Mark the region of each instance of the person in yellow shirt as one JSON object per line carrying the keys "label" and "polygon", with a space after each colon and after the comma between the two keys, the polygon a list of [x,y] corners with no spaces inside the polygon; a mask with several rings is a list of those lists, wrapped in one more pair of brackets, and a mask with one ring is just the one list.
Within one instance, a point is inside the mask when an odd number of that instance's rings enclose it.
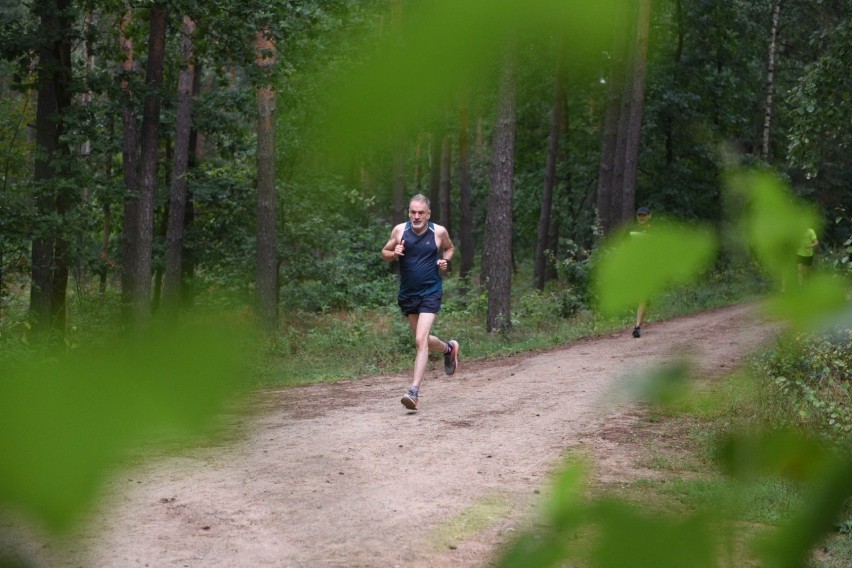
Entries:
{"label": "person in yellow shirt", "polygon": [[807,228],[801,244],[797,252],[797,275],[800,288],[806,279],[810,276],[814,258],[815,249],[819,243],[816,233],[812,228]]}
{"label": "person in yellow shirt", "polygon": [[[651,227],[651,212],[648,207],[642,206],[637,209],[636,218],[637,224],[630,233],[631,237],[636,236],[645,235]],[[634,338],[641,338],[641,326],[644,320],[647,307],[647,300],[641,302],[637,308],[635,325],[632,332]]]}

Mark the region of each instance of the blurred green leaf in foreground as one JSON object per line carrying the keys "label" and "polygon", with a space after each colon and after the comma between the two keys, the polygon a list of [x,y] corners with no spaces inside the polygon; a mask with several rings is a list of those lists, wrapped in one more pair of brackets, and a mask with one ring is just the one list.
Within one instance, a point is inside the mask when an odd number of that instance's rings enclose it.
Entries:
{"label": "blurred green leaf in foreground", "polygon": [[5,508],[14,508],[38,519],[53,530],[68,530],[93,502],[101,485],[132,449],[153,441],[173,443],[203,434],[215,425],[215,420],[240,391],[240,334],[233,328],[209,324],[141,336],[106,351],[82,353],[76,352],[0,370],[0,503]]}
{"label": "blurred green leaf in foreground", "polygon": [[[829,534],[852,496],[852,457],[846,448],[831,448],[802,433],[789,431],[760,432],[731,432],[720,446],[717,457],[735,495],[728,506],[741,506],[749,484],[756,479],[777,479],[795,483],[803,495],[802,505],[777,526],[758,535],[739,529],[737,513],[718,503],[698,507],[685,514],[651,513],[638,506],[605,498],[583,499],[581,469],[570,463],[557,479],[542,521],[514,541],[497,564],[500,568],[565,566],[568,560],[588,567],[635,567],[753,565],[782,568],[806,566],[812,550]],[[796,327],[807,328],[843,312],[848,281],[841,275],[818,273],[799,286],[796,276],[796,252],[808,227],[819,232],[818,216],[773,176],[760,172],[737,172],[728,179],[733,198],[739,201],[736,238],[779,283],[786,277],[787,292],[769,300],[768,309]],[[650,232],[634,236],[614,235],[605,245],[594,276],[601,310],[614,314],[652,298],[669,286],[685,283],[699,276],[715,257],[717,237],[703,230],[668,223],[656,224]],[[677,360],[634,383],[635,399],[665,408],[685,395],[689,364]]]}
{"label": "blurred green leaf in foreground", "polygon": [[383,35],[366,51],[370,56],[343,75],[334,75],[325,89],[330,98],[321,107],[326,116],[323,147],[333,156],[346,156],[365,148],[375,148],[392,143],[396,136],[410,129],[418,129],[440,111],[477,92],[492,81],[502,48],[514,36],[524,34],[538,38],[558,35],[565,38],[566,57],[580,66],[598,59],[612,36],[614,13],[619,3],[612,0],[578,0],[571,2],[556,0],[432,0],[422,3],[413,3],[399,28]]}
{"label": "blurred green leaf in foreground", "polygon": [[792,194],[791,190],[777,177],[765,172],[733,172],[729,177],[728,184],[736,200],[745,205],[740,210],[743,214],[738,220],[741,238],[765,271],[784,288],[784,292],[771,299],[767,307],[770,313],[782,317],[793,325],[799,327],[810,327],[816,325],[824,318],[841,310],[846,303],[846,288],[849,282],[842,276],[816,272],[799,285],[796,270],[796,254],[808,229],[813,229],[819,238],[822,227],[820,215],[809,205]]}
{"label": "blurred green leaf in foreground", "polygon": [[716,237],[712,232],[672,222],[664,222],[656,225],[646,233],[635,235],[616,234],[602,247],[603,255],[595,270],[594,279],[601,311],[613,315],[626,308],[635,308],[640,302],[651,300],[667,288],[692,282],[713,261],[718,247]]}
{"label": "blurred green leaf in foreground", "polygon": [[513,542],[496,565],[500,568],[540,568],[565,565],[570,560],[582,566],[606,568],[665,568],[757,565],[766,567],[789,568],[805,566],[808,554],[832,528],[835,520],[852,494],[852,459],[849,455],[816,448],[812,442],[790,432],[769,434],[736,434],[722,446],[720,457],[727,471],[741,483],[733,488],[745,491],[747,480],[759,475],[794,479],[801,484],[806,497],[803,507],[771,532],[755,535],[736,530],[735,519],[723,506],[708,506],[684,515],[648,511],[643,507],[607,498],[583,499],[583,467],[571,462],[555,481],[553,494],[547,505],[544,519]]}

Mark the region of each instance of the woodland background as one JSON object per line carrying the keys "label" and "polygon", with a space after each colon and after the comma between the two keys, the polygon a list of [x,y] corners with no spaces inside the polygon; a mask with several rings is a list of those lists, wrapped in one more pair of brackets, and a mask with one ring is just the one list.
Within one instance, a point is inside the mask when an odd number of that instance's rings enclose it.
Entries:
{"label": "woodland background", "polygon": [[487,330],[511,328],[511,279],[525,265],[538,289],[553,281],[582,290],[584,264],[603,236],[631,219],[636,205],[649,205],[656,215],[723,225],[731,205],[724,192],[725,170],[740,165],[773,170],[821,213],[821,252],[838,249],[849,236],[850,184],[850,4],[847,0],[714,2],[691,0],[585,3],[434,3],[397,0],[265,2],[136,2],[39,0],[2,3],[0,141],[4,174],[0,203],[0,295],[4,325],[62,338],[70,314],[68,301],[104,306],[121,328],[143,325],[155,314],[169,319],[192,306],[253,305],[268,330],[279,329],[283,315],[385,305],[393,295],[394,276],[376,253],[415,192],[432,198],[433,220],[449,227],[458,248],[453,275],[488,294]]}
{"label": "woodland background", "polygon": [[[410,369],[411,337],[394,304],[397,274],[378,254],[415,192],[431,197],[433,220],[448,227],[457,249],[438,326],[449,337],[463,337],[468,361],[546,347],[631,325],[636,302],[656,291],[651,320],[760,297],[791,323],[791,333],[748,364],[752,382],[739,374],[712,391],[708,407],[682,401],[701,435],[696,451],[714,486],[744,504],[728,473],[739,471],[773,495],[765,524],[777,526],[764,566],[800,566],[819,549],[829,558],[819,566],[847,566],[852,548],[849,285],[852,220],[852,76],[851,0],[605,0],[568,2],[541,0],[213,0],[199,1],[3,0],[0,9],[0,434],[0,501],[33,513],[55,530],[76,524],[108,471],[127,458],[128,449],[204,432],[251,387],[341,379]],[[549,565],[584,518],[571,508],[581,476],[571,469],[556,481],[551,536],[523,535],[504,565]],[[773,297],[805,225],[819,232],[817,270],[810,286]],[[640,204],[653,209],[658,250],[617,240]],[[657,559],[655,529],[618,510],[608,528],[625,527]],[[650,389],[666,402],[687,371],[663,368]],[[681,505],[693,512],[714,506],[701,484]],[[662,503],[660,490],[642,487],[646,503]],[[828,313],[835,326],[815,330],[809,326]],[[650,419],[675,420],[669,404]],[[701,537],[686,547],[705,553]]]}

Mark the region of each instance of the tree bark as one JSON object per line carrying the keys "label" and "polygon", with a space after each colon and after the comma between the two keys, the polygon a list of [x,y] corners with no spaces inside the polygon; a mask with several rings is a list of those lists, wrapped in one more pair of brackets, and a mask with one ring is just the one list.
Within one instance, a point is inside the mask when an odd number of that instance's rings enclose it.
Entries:
{"label": "tree bark", "polygon": [[626,22],[625,7],[616,11],[616,17],[612,56],[607,84],[607,99],[601,149],[596,206],[597,212],[598,231],[603,235],[609,234],[614,225],[611,213],[614,196],[614,185],[618,135],[625,73],[626,31]]}
{"label": "tree bark", "polygon": [[622,188],[620,224],[626,222],[632,218],[635,205],[636,184],[644,107],[644,97],[647,61],[648,38],[650,22],[651,0],[639,0],[639,10],[636,29],[636,39],[632,54],[630,88],[629,114],[626,137],[623,184]]}
{"label": "tree bark", "polygon": [[561,55],[561,51],[556,64],[555,80],[550,122],[550,129],[544,181],[534,261],[534,272],[533,277],[534,287],[540,291],[544,289],[546,274],[546,253],[548,246],[551,224],[551,215],[553,199],[553,192],[558,154],[560,137],[564,120],[564,106],[563,73]]}
{"label": "tree bark", "polygon": [[[395,224],[397,219],[403,219],[408,217],[402,212],[406,206],[405,197],[405,145],[398,141],[394,150],[393,161],[392,184],[392,218]],[[398,33],[402,25],[403,9],[403,0],[390,0],[391,16],[391,28],[394,33]],[[394,270],[398,270],[398,263],[390,263]]]}
{"label": "tree bark", "polygon": [[404,218],[405,198],[405,161],[403,152],[401,146],[394,151],[392,178],[392,219],[396,220]]}
{"label": "tree bark", "polygon": [[68,242],[62,235],[63,226],[44,226],[54,215],[62,219],[70,205],[70,196],[67,189],[57,189],[55,183],[64,176],[71,149],[61,140],[64,132],[63,114],[71,104],[71,41],[67,33],[71,28],[66,15],[70,6],[70,0],[44,0],[33,6],[40,19],[40,36],[42,43],[38,53],[39,57],[37,75],[36,146],[39,150],[34,161],[35,203],[37,212],[44,220],[34,233],[31,252],[32,278],[29,308],[35,331],[46,334],[52,331],[63,336],[65,325],[65,296],[68,274]]}
{"label": "tree bark", "polygon": [[430,166],[429,195],[431,210],[440,213],[440,177],[441,171],[440,167],[441,157],[441,136],[437,131],[433,131],[431,135],[430,152],[429,156]]}
{"label": "tree bark", "polygon": [[278,263],[276,221],[275,112],[276,94],[270,77],[276,62],[275,47],[268,28],[257,33],[257,64],[263,73],[256,95],[258,112],[257,135],[257,169],[256,308],[264,328],[268,334],[272,334],[278,328]]}
{"label": "tree bark", "polygon": [[122,250],[121,291],[121,316],[123,321],[127,323],[131,322],[135,282],[134,265],[137,254],[139,217],[138,212],[139,195],[138,188],[138,136],[136,107],[131,84],[131,76],[137,72],[137,65],[134,54],[132,37],[127,34],[127,30],[132,23],[132,13],[128,10],[124,15],[121,26],[121,38],[120,43],[124,58],[121,65],[122,119],[123,132],[121,145],[122,151],[123,178],[125,193],[123,204],[123,229],[121,237]]}
{"label": "tree bark", "polygon": [[625,177],[628,146],[628,136],[631,114],[631,95],[633,88],[632,80],[634,76],[632,67],[635,61],[632,51],[635,47],[631,44],[628,48],[628,54],[625,67],[623,71],[624,77],[620,99],[618,125],[613,172],[609,217],[611,230],[619,226],[622,221],[623,199],[623,192]]}
{"label": "tree bark", "polygon": [[512,260],[514,151],[516,105],[514,61],[507,55],[501,67],[498,91],[497,116],[493,138],[492,169],[492,180],[489,195],[485,230],[486,236],[484,245],[486,280],[488,299],[486,330],[490,333],[496,331],[506,332],[511,330],[511,294]]}
{"label": "tree bark", "polygon": [[451,212],[452,210],[450,197],[451,191],[451,148],[449,136],[443,136],[441,146],[440,192],[440,212],[439,223],[445,227],[452,234]]}
{"label": "tree bark", "polygon": [[475,250],[472,202],[470,159],[469,119],[468,109],[466,105],[461,108],[459,136],[459,179],[460,201],[460,250],[461,262],[459,275],[466,288],[469,278],[469,274],[473,270]]}
{"label": "tree bark", "polygon": [[132,318],[135,327],[145,326],[151,318],[152,261],[153,245],[154,205],[157,182],[160,113],[164,66],[166,25],[166,4],[156,3],[151,5],[148,47],[148,56],[145,81],[146,88],[141,131],[141,147],[138,184],[139,188],[137,242],[136,254],[133,269],[134,276]]}
{"label": "tree bark", "polygon": [[766,96],[766,101],[764,113],[761,156],[764,161],[768,161],[770,148],[770,132],[771,120],[773,112],[774,96],[774,77],[776,62],[778,29],[780,17],[781,0],[775,0],[773,8],[767,69]]}
{"label": "tree bark", "polygon": [[181,294],[184,230],[186,211],[186,177],[189,161],[193,98],[194,73],[193,42],[192,38],[197,24],[189,17],[184,15],[181,51],[181,68],[178,79],[175,143],[167,235],[167,246],[166,263],[163,290],[163,310],[166,317],[175,319],[181,302]]}
{"label": "tree bark", "polygon": [[[638,0],[638,11],[628,4],[619,11],[617,18],[624,18],[624,25],[617,21],[615,28],[617,32],[613,60],[613,69],[609,93],[600,171],[597,203],[602,234],[606,234],[632,217],[635,201],[636,181],[644,104],[644,92],[648,35],[650,16],[650,0]],[[623,47],[618,30],[629,30],[622,35],[629,39]],[[624,65],[620,64],[622,52],[624,56]],[[617,124],[615,132],[611,130]],[[617,120],[615,111],[618,107]]]}

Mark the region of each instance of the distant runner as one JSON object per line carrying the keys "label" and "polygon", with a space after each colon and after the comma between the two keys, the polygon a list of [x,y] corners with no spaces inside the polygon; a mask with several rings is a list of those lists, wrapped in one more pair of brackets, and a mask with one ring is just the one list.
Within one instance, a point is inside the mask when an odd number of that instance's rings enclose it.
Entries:
{"label": "distant runner", "polygon": [[[644,236],[651,226],[650,222],[652,215],[648,207],[642,206],[637,209],[636,218],[638,225],[630,232],[631,236]],[[637,309],[636,323],[631,335],[635,338],[641,338],[641,326],[643,322],[647,306],[647,300],[640,303]]]}
{"label": "distant runner", "polygon": [[429,199],[419,194],[411,198],[409,206],[409,221],[394,226],[388,241],[381,251],[383,259],[389,262],[399,260],[400,283],[398,297],[398,303],[415,336],[416,354],[412,383],[405,395],[401,398],[401,403],[410,410],[417,410],[420,385],[424,377],[430,351],[442,352],[444,356],[444,370],[447,375],[454,374],[458,365],[459,343],[453,339],[446,342],[431,334],[431,328],[440,309],[443,289],[440,273],[448,271],[448,264],[454,253],[454,246],[446,229],[442,226],[429,222],[431,212]]}
{"label": "distant runner", "polygon": [[797,251],[797,275],[799,286],[803,286],[806,279],[809,278],[812,268],[816,246],[819,244],[816,233],[812,228],[808,228],[805,232],[802,243]]}

